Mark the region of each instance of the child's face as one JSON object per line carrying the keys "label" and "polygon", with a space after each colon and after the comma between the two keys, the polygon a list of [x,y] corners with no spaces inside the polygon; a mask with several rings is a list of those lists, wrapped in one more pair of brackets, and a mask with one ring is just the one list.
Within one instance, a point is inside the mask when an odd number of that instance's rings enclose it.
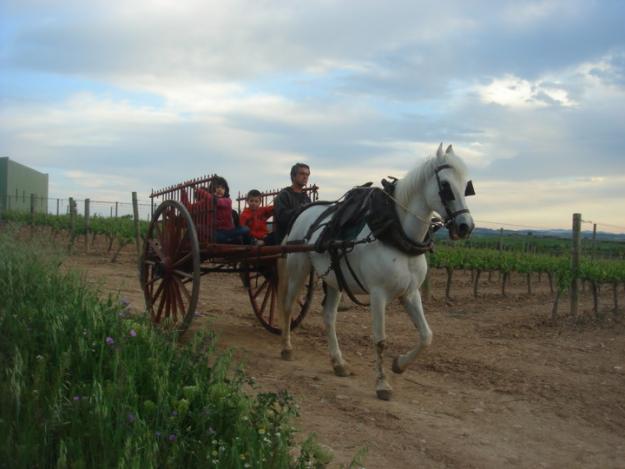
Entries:
{"label": "child's face", "polygon": [[215,195],[218,197],[223,197],[225,194],[225,187],[223,186],[219,186],[219,185],[215,187]]}
{"label": "child's face", "polygon": [[255,210],[259,208],[261,204],[261,198],[259,197],[251,197],[247,199],[248,205],[251,210]]}

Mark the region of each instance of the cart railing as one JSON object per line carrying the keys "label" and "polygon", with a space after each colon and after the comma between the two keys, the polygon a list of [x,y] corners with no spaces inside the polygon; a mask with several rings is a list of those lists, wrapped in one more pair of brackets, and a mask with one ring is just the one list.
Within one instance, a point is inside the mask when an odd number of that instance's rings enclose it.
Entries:
{"label": "cart railing", "polygon": [[[283,189],[269,189],[261,193],[261,206],[271,205],[275,196]],[[312,202],[318,201],[318,191],[319,187],[315,184],[306,187],[302,190],[308,194]],[[239,192],[236,200],[238,204],[237,208],[239,213],[241,213],[243,207],[244,208],[247,201],[247,195]]]}

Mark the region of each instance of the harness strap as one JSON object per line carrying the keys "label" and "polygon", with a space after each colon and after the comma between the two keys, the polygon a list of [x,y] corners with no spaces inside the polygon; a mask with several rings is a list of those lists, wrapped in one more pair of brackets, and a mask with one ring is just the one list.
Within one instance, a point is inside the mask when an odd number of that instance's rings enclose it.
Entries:
{"label": "harness strap", "polygon": [[349,287],[346,280],[340,265],[341,258],[344,258],[351,275],[362,290],[368,293],[367,289],[362,284],[351,267],[347,257],[347,250],[343,247],[342,251],[340,245],[329,249],[328,251],[331,258],[331,267],[325,275],[330,271],[334,271],[339,289],[339,291],[345,291],[350,299],[353,302],[361,306],[369,306],[369,303],[363,303],[357,299]]}

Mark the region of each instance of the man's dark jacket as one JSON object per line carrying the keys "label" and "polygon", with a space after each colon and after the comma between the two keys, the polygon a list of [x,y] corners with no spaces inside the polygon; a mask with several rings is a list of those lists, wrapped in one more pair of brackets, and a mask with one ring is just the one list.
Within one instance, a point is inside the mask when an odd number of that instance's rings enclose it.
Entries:
{"label": "man's dark jacket", "polygon": [[295,192],[290,186],[280,191],[274,200],[274,230],[276,234],[276,239],[279,244],[287,233],[292,222],[302,207],[311,203],[309,196],[304,192]]}

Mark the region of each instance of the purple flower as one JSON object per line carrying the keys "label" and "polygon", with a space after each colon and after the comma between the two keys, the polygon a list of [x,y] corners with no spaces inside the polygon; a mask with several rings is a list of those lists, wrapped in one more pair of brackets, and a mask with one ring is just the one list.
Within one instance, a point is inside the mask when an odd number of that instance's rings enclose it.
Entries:
{"label": "purple flower", "polygon": [[175,442],[177,438],[175,434],[170,434],[168,437],[169,441],[174,442]]}
{"label": "purple flower", "polygon": [[121,298],[119,302],[123,307],[125,307],[129,306],[130,303],[129,302],[126,298]]}
{"label": "purple flower", "polygon": [[158,439],[159,437],[160,439],[161,433],[160,431],[156,431],[155,434],[155,435]]}
{"label": "purple flower", "polygon": [[105,341],[107,345],[112,346],[115,342],[113,338],[109,336],[110,337],[107,337]]}
{"label": "purple flower", "polygon": [[137,332],[133,329],[132,328],[129,332],[129,334],[131,337],[135,337],[137,336]]}
{"label": "purple flower", "polygon": [[73,398],[74,401],[80,401],[80,399],[81,399],[79,395],[75,395]]}
{"label": "purple flower", "polygon": [[134,415],[132,413],[128,413],[128,417],[127,415],[128,421],[129,423],[133,423],[136,419]]}
{"label": "purple flower", "polygon": [[173,416],[177,416],[178,415],[177,411],[173,410],[175,411],[172,411],[171,415]]}

